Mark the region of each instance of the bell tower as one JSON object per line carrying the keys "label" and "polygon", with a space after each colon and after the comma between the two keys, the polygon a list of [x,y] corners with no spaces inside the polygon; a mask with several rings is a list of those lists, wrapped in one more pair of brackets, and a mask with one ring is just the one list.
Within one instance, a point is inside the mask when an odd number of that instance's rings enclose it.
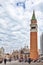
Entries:
{"label": "bell tower", "polygon": [[37,21],[35,15],[35,11],[33,11],[33,13],[30,26],[30,57],[32,60],[36,60],[38,57],[38,46],[37,43],[38,45],[37,39],[37,35],[38,29],[37,31],[38,26],[37,25]]}

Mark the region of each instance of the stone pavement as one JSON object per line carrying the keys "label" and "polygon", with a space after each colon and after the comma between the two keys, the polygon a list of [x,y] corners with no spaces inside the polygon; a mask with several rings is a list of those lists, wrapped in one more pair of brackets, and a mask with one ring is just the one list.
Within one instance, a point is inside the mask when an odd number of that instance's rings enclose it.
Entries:
{"label": "stone pavement", "polygon": [[[6,65],[43,65],[43,63],[42,62],[36,63],[38,62],[33,63],[35,62],[31,62],[30,64],[27,62],[22,62],[14,61],[10,61],[12,62],[7,62]],[[6,64],[2,63],[0,65],[4,65]]]}

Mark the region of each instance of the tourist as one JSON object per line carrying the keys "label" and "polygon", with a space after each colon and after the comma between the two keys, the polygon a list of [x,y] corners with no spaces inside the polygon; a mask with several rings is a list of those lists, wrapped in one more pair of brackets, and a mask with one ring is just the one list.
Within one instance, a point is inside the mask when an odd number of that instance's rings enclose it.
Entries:
{"label": "tourist", "polygon": [[28,61],[29,65],[31,62],[31,58],[29,58]]}
{"label": "tourist", "polygon": [[7,59],[5,57],[4,62],[5,65],[6,65],[6,63]]}

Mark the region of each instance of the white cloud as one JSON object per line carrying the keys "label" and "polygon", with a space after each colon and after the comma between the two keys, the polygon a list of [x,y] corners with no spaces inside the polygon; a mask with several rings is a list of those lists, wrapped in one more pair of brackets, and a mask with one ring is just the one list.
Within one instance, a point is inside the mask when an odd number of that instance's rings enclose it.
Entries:
{"label": "white cloud", "polygon": [[3,28],[7,28],[7,23],[4,19],[0,19],[0,24]]}

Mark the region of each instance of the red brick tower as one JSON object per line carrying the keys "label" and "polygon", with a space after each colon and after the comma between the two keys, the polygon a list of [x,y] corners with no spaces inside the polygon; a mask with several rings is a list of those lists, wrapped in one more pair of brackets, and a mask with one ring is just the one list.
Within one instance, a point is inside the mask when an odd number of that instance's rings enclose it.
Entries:
{"label": "red brick tower", "polygon": [[38,54],[37,41],[37,31],[38,33],[37,28],[37,21],[35,17],[35,11],[33,11],[33,13],[30,26],[31,27],[30,32],[30,58],[34,60],[36,60],[38,58]]}

